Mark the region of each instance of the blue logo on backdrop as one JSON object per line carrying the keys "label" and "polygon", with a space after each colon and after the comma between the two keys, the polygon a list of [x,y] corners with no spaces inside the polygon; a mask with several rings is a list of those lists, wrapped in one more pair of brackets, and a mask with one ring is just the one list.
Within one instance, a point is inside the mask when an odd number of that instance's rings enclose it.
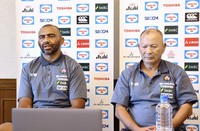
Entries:
{"label": "blue logo on backdrop", "polygon": [[178,45],[178,38],[164,38],[164,42],[166,43],[167,47],[177,47]]}
{"label": "blue logo on backdrop", "polygon": [[138,38],[126,38],[125,41],[125,47],[138,47]]}
{"label": "blue logo on backdrop", "polygon": [[125,16],[125,23],[138,23],[139,21],[139,15],[137,14],[128,14],[126,15]]}
{"label": "blue logo on backdrop", "polygon": [[145,2],[145,10],[148,11],[153,11],[158,10],[158,1],[153,1],[155,2]]}
{"label": "blue logo on backdrop", "polygon": [[89,4],[77,4],[76,7],[76,11],[79,12],[89,12]]}
{"label": "blue logo on backdrop", "polygon": [[98,95],[108,95],[108,86],[95,86],[95,94]]}
{"label": "blue logo on backdrop", "polygon": [[[192,107],[193,108],[199,108],[199,102],[197,102],[193,104]],[[195,90],[195,93],[198,94],[199,94],[199,90]]]}
{"label": "blue logo on backdrop", "polygon": [[185,34],[199,34],[199,25],[185,25]]}
{"label": "blue logo on backdrop", "polygon": [[185,5],[185,9],[199,9],[199,0],[186,0]]}
{"label": "blue logo on backdrop", "polygon": [[89,74],[85,74],[85,81],[86,83],[90,83],[90,75]]}
{"label": "blue logo on backdrop", "polygon": [[109,114],[108,110],[102,110],[102,119],[108,119]]}
{"label": "blue logo on backdrop", "polygon": [[199,131],[199,125],[197,124],[185,124],[186,128],[187,131]]}
{"label": "blue logo on backdrop", "polygon": [[130,67],[136,64],[138,62],[125,62],[125,69]]}
{"label": "blue logo on backdrop", "polygon": [[99,15],[95,16],[95,24],[108,24],[108,16],[106,15]]}
{"label": "blue logo on backdrop", "polygon": [[40,13],[52,13],[52,4],[41,4],[40,7]]}
{"label": "blue logo on backdrop", "polygon": [[35,43],[34,40],[22,40],[22,48],[34,48]]}
{"label": "blue logo on backdrop", "polygon": [[22,25],[34,25],[34,16],[22,16]]}
{"label": "blue logo on backdrop", "polygon": [[63,25],[71,24],[71,16],[58,16],[58,24]]}
{"label": "blue logo on backdrop", "polygon": [[87,102],[85,104],[86,107],[90,107],[90,98],[87,98]]}
{"label": "blue logo on backdrop", "polygon": [[188,75],[188,76],[192,84],[199,84],[199,75],[191,74]]}
{"label": "blue logo on backdrop", "polygon": [[77,28],[77,36],[89,36],[89,28],[84,27],[82,28]]}
{"label": "blue logo on backdrop", "polygon": [[61,47],[64,48],[71,48],[71,40],[69,39],[65,39],[64,42]]}
{"label": "blue logo on backdrop", "polygon": [[178,22],[179,21],[178,17],[178,13],[166,13],[165,16],[165,22]]}
{"label": "blue logo on backdrop", "polygon": [[108,48],[108,39],[95,39],[95,48]]}
{"label": "blue logo on backdrop", "polygon": [[88,52],[90,51],[77,51],[77,60],[89,60],[90,53]]}
{"label": "blue logo on backdrop", "polygon": [[199,57],[199,51],[197,50],[185,50],[184,53],[185,54],[184,57],[186,59],[198,59]]}
{"label": "blue logo on backdrop", "polygon": [[107,72],[108,70],[108,63],[95,63],[95,71],[100,72]]}

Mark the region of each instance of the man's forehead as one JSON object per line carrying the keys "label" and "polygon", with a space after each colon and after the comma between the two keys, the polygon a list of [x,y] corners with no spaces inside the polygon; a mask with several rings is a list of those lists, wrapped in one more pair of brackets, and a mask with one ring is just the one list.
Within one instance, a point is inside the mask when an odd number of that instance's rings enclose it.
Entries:
{"label": "man's forehead", "polygon": [[154,45],[158,44],[163,43],[163,39],[159,37],[155,36],[156,37],[149,36],[147,37],[145,37],[141,38],[139,44],[141,44],[146,45],[146,44],[150,45]]}
{"label": "man's forehead", "polygon": [[47,26],[49,27],[44,27],[39,30],[38,34],[41,35],[55,34],[60,34],[60,31],[56,28],[52,26]]}
{"label": "man's forehead", "polygon": [[40,30],[39,35],[45,35],[56,34],[55,32],[51,32],[41,31]]}
{"label": "man's forehead", "polygon": [[59,30],[58,29],[52,26],[48,26],[40,28],[39,32],[47,31],[51,31],[55,32]]}

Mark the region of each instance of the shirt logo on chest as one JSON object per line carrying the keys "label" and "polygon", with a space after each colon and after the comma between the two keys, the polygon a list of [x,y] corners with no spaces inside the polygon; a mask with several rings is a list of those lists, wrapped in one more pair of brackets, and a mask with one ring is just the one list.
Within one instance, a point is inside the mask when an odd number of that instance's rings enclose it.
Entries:
{"label": "shirt logo on chest", "polygon": [[57,79],[56,86],[57,84],[56,88],[57,90],[64,91],[68,90],[68,79],[66,75],[65,76],[61,75],[57,75],[56,77]]}
{"label": "shirt logo on chest", "polygon": [[168,95],[169,98],[173,98],[174,90],[174,83],[161,83],[159,84],[160,86],[160,91],[161,95]]}
{"label": "shirt logo on chest", "polygon": [[67,72],[66,69],[67,68],[62,68],[60,71],[61,74],[65,74]]}
{"label": "shirt logo on chest", "polygon": [[166,81],[170,81],[171,79],[172,78],[168,75],[166,75],[162,78]]}

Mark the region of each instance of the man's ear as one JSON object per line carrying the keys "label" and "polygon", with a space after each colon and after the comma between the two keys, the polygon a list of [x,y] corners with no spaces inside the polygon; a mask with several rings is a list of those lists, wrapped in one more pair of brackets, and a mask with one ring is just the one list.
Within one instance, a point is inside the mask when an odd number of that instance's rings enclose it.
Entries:
{"label": "man's ear", "polygon": [[63,45],[64,41],[64,38],[62,36],[60,41],[61,45]]}
{"label": "man's ear", "polygon": [[164,48],[166,48],[166,43],[164,43]]}
{"label": "man's ear", "polygon": [[166,43],[163,43],[163,54],[165,51],[166,47]]}

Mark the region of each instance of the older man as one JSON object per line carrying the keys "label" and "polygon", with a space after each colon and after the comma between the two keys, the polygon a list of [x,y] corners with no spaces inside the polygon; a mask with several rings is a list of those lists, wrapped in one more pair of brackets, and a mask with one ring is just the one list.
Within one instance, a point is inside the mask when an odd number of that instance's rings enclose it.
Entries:
{"label": "older man", "polygon": [[[139,45],[138,45],[142,60],[138,63],[129,68],[124,70],[121,74],[116,84],[111,103],[117,107],[115,113],[119,120],[124,124],[126,128],[125,130],[139,131],[143,131],[156,130],[155,124],[156,120],[156,112],[155,107],[160,101],[160,95],[164,94],[169,96],[169,102],[173,108],[173,126],[176,131],[183,131],[185,130],[183,122],[191,115],[192,111],[192,104],[198,101],[197,95],[196,95],[192,85],[185,71],[179,66],[169,62],[161,59],[162,55],[165,51],[166,45],[163,41],[163,37],[162,32],[154,28],[150,28],[141,33],[140,37],[140,41]],[[161,83],[166,85],[167,90],[163,89],[159,86]]]}

